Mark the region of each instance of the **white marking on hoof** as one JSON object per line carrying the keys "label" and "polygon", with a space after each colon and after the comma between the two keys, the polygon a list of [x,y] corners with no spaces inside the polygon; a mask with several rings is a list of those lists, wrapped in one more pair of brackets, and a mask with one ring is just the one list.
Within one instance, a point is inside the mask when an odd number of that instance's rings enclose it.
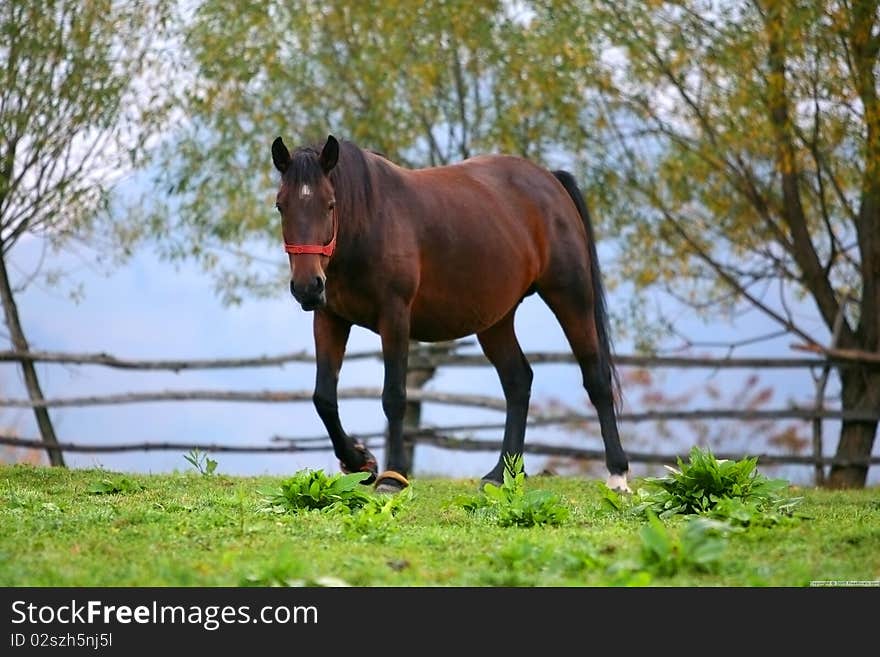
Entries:
{"label": "white marking on hoof", "polygon": [[627,481],[626,474],[621,475],[609,475],[606,484],[609,488],[616,491],[630,493],[632,492],[628,486]]}
{"label": "white marking on hoof", "polygon": [[312,195],[312,190],[308,184],[303,184],[299,191],[299,199],[306,199]]}

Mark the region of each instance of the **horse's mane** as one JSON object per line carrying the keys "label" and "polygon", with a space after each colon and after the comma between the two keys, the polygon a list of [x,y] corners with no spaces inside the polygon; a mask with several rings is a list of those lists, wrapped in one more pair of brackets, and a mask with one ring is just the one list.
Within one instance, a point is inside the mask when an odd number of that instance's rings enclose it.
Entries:
{"label": "horse's mane", "polygon": [[[374,191],[374,176],[367,153],[386,159],[384,155],[370,151],[365,151],[352,142],[339,139],[339,160],[330,174],[330,180],[334,187],[340,217],[345,217],[345,223],[356,229],[372,212],[375,206]],[[319,160],[323,144],[312,144],[297,148],[291,154],[291,163],[283,175],[283,181],[290,185],[299,186],[303,184],[314,185],[318,182],[323,174]]]}

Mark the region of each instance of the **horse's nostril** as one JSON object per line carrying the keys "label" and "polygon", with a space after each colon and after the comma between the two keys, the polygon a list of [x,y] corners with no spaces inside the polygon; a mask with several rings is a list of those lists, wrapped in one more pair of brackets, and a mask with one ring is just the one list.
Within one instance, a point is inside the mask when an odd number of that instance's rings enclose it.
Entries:
{"label": "horse's nostril", "polygon": [[295,297],[295,292],[294,281],[292,280],[290,281],[290,285],[289,287],[291,295],[294,295]]}
{"label": "horse's nostril", "polygon": [[320,276],[316,276],[313,286],[316,294],[320,294],[324,289],[324,279]]}

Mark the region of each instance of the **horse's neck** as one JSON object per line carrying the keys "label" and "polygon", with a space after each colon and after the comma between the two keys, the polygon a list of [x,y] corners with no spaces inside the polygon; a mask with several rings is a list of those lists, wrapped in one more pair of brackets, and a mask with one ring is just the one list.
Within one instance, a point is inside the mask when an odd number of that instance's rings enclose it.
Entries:
{"label": "horse's neck", "polygon": [[381,190],[389,177],[397,177],[396,166],[383,157],[368,151],[361,151],[367,165],[363,174],[369,179],[347,180],[345,185],[346,191],[342,198],[338,198],[340,221],[339,232],[348,247],[357,250],[359,246],[367,247],[376,231],[376,222],[382,221],[384,214],[381,210],[384,196]]}

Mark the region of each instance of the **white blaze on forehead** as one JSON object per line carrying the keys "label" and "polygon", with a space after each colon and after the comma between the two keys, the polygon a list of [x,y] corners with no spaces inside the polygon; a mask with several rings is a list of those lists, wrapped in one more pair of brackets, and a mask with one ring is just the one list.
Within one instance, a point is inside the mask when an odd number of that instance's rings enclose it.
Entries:
{"label": "white blaze on forehead", "polygon": [[312,191],[311,187],[307,184],[303,184],[299,191],[299,199],[306,199],[312,195]]}

